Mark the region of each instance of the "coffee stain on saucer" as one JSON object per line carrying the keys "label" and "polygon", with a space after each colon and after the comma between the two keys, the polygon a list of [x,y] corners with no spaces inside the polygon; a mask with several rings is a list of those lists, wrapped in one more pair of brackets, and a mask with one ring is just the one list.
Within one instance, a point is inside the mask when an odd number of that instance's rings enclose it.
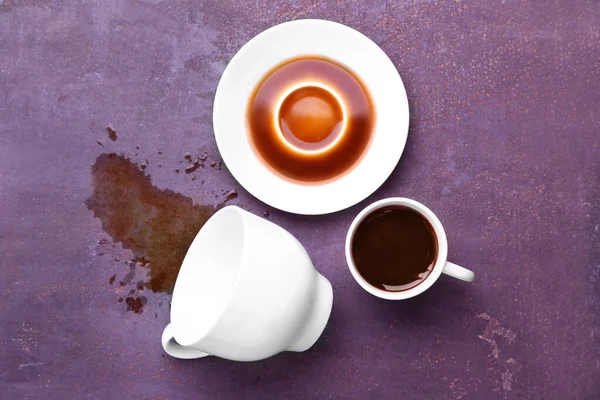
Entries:
{"label": "coffee stain on saucer", "polygon": [[[122,155],[112,153],[99,155],[92,167],[93,194],[84,203],[101,222],[103,230],[116,242],[121,242],[123,247],[132,251],[134,258],[131,263],[141,268],[147,269],[147,282],[135,282],[136,289],[141,290],[145,287],[155,292],[172,293],[179,270],[189,246],[204,223],[215,213],[219,206],[195,204],[192,199],[170,190],[163,190],[153,186],[150,177],[137,165]],[[144,296],[136,297],[129,296],[126,301],[129,310],[139,314],[147,300]],[[127,281],[131,281],[133,277],[131,270],[127,277]],[[121,280],[120,285],[124,286],[127,282]]]}

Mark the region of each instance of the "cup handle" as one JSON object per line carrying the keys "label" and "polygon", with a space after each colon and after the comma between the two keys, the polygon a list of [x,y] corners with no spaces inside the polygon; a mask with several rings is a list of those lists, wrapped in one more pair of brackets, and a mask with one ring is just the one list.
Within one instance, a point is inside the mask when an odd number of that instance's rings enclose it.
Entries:
{"label": "cup handle", "polygon": [[182,346],[175,341],[173,333],[173,328],[170,323],[164,330],[161,339],[162,346],[165,352],[171,356],[176,358],[185,359],[191,359],[205,357],[209,355],[209,354],[196,349],[191,347]]}
{"label": "cup handle", "polygon": [[446,262],[444,266],[443,273],[463,281],[468,282],[472,282],[475,276],[473,272],[463,267],[450,262]]}

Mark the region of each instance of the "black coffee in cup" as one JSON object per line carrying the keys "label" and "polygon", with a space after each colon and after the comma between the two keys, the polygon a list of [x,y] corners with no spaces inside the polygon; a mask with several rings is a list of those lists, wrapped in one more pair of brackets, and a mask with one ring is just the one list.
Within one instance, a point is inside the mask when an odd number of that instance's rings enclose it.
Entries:
{"label": "black coffee in cup", "polygon": [[351,249],[352,258],[358,272],[369,284],[378,289],[394,292],[408,290],[418,285],[426,279],[433,269],[438,253],[438,243],[434,228],[424,216],[412,208],[400,206],[386,206],[373,211],[360,222],[353,235]]}

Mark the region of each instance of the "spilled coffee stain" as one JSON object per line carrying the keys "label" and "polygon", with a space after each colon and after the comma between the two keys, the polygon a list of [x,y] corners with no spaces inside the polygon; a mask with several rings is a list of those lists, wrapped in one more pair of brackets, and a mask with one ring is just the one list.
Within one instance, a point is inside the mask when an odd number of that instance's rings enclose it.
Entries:
{"label": "spilled coffee stain", "polygon": [[128,297],[124,300],[128,306],[128,311],[133,311],[138,314],[140,314],[143,312],[142,308],[147,302],[147,298],[144,296],[140,296],[135,298],[133,297]]}
{"label": "spilled coffee stain", "polygon": [[[134,268],[138,266],[148,269],[148,281],[137,284],[138,288],[146,287],[155,292],[172,293],[178,272],[189,246],[204,223],[213,215],[217,208],[212,206],[194,204],[192,199],[169,190],[162,190],[152,185],[151,180],[139,167],[124,156],[112,153],[99,155],[92,167],[93,194],[85,202],[87,206],[101,222],[103,230],[116,242],[121,242],[123,247],[132,251],[135,258],[130,264],[130,270],[125,279],[119,282],[122,287],[132,281]],[[126,300],[128,307],[134,312],[146,302],[144,296],[134,298],[130,296]]]}

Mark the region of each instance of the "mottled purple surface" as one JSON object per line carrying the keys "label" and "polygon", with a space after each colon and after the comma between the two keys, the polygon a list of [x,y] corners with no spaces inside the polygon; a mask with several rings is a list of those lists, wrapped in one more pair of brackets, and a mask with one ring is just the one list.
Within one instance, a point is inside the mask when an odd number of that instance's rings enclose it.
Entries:
{"label": "mottled purple surface", "polygon": [[[599,399],[600,393],[600,9],[599,1],[318,1],[255,0],[173,1],[38,1],[0,0],[0,398],[297,399]],[[127,311],[109,277],[127,273],[127,265],[98,254],[98,241],[108,237],[83,201],[92,194],[90,168],[99,154],[110,151],[122,152],[136,162],[149,161],[148,172],[157,186],[177,191],[203,204],[216,204],[215,194],[235,188],[241,191],[234,203],[260,214],[269,209],[271,220],[291,231],[306,246],[318,269],[333,283],[335,299],[331,321],[319,342],[305,354],[285,353],[261,362],[237,363],[213,358],[183,362],[163,355],[158,339],[169,318],[168,295],[150,293],[142,315]],[[218,160],[211,122],[212,101],[220,75],[237,49],[263,29],[286,20],[311,17],[340,21],[367,34],[387,52],[405,81],[411,108],[411,125],[406,151],[390,179],[364,203],[325,218],[294,216],[268,208],[241,189],[226,169],[200,169],[197,180],[173,170],[186,152],[205,151]],[[408,196],[424,202],[438,214],[448,233],[451,260],[471,268],[478,277],[470,286],[445,276],[422,297],[402,302],[385,302],[362,292],[347,270],[343,250],[345,232],[355,214],[370,201],[390,196]],[[111,142],[104,129],[112,123],[119,137]]]}

